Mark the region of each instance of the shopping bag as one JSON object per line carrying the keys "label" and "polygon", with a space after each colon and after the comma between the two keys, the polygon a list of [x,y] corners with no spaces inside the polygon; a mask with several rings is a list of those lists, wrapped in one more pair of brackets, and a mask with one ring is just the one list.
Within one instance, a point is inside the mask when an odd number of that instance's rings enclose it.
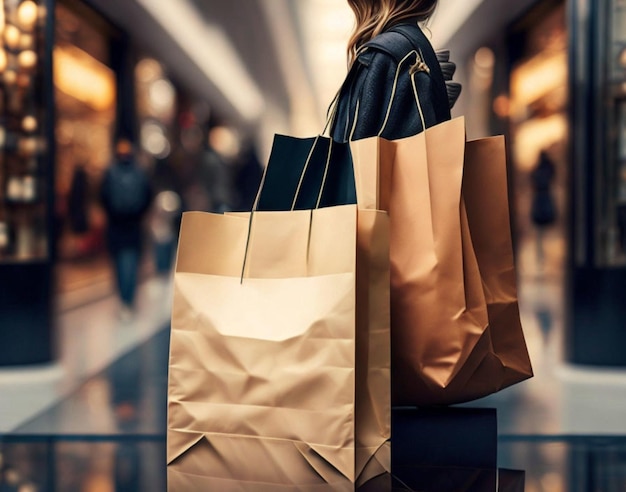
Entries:
{"label": "shopping bag", "polygon": [[[349,143],[338,143],[323,134],[305,138],[276,134],[274,138],[268,162],[259,192],[257,209],[264,211],[282,211],[308,209],[357,203],[354,171]],[[365,190],[372,186],[376,186],[376,181],[362,185],[361,189]]]}
{"label": "shopping bag", "polygon": [[[466,142],[465,121],[462,117],[436,125],[417,135],[390,141],[379,136],[341,143],[316,139],[275,138],[260,204],[268,210],[284,210],[290,207],[311,208],[329,162],[334,169],[345,169],[354,162],[354,172],[336,172],[322,197],[325,206],[357,202],[360,210],[388,210],[390,217],[392,379],[392,403],[399,405],[435,405],[459,403],[480,398],[533,376],[519,316],[514,261],[510,232],[504,140],[500,137]],[[306,167],[312,167],[308,179],[294,179]],[[291,202],[295,188],[302,199]],[[415,91],[416,107],[421,114],[419,95]]]}
{"label": "shopping bag", "polygon": [[[374,137],[351,142],[356,178],[357,196],[367,198],[360,206],[389,210],[390,219],[392,376],[392,402],[401,405],[435,405],[459,403],[480,398],[533,376],[519,316],[514,263],[508,215],[505,150],[502,138],[466,142],[464,118],[460,117],[432,127],[417,135],[397,140]],[[360,186],[366,175],[375,175],[379,181],[378,194],[361,193]]]}
{"label": "shopping bag", "polygon": [[[488,394],[529,378],[533,373],[521,323],[517,290],[517,279],[511,234],[507,177],[505,140],[503,136],[496,136],[466,142],[463,187],[463,198],[466,206],[471,237],[480,272],[488,310],[489,327],[483,337],[488,338],[493,352],[481,364],[472,378],[479,394]],[[488,374],[498,374],[497,386],[485,385],[481,390],[480,382],[489,380]]]}
{"label": "shopping bag", "polygon": [[175,272],[169,370],[167,447],[168,487],[171,491],[210,490],[214,488],[238,490],[280,490],[285,484],[296,490],[346,490],[390,469],[388,217],[383,211],[358,211],[354,204],[311,210],[219,215],[195,212],[184,213]]}
{"label": "shopping bag", "polygon": [[[358,202],[359,210],[388,210],[390,214],[393,403],[415,405],[453,404],[477,399],[530,377],[532,373],[519,316],[514,262],[510,231],[504,138],[496,137],[466,142],[464,118],[459,118],[428,129],[425,133],[397,140],[374,137],[340,144],[324,137],[300,138],[279,135],[275,137],[259,205],[265,210],[283,210],[314,207],[327,164],[334,172],[327,180],[320,202],[325,206]],[[301,174],[307,167],[307,179],[293,178]],[[297,189],[301,191],[298,200],[291,199]]]}

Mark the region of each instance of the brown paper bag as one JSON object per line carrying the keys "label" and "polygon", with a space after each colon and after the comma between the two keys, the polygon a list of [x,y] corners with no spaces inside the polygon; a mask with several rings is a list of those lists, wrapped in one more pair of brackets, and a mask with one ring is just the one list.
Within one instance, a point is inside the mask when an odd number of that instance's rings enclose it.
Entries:
{"label": "brown paper bag", "polygon": [[344,490],[390,469],[389,443],[390,429],[389,375],[388,218],[385,212],[357,210],[356,205],[289,212],[255,212],[251,220],[245,215],[221,215],[193,212],[183,216],[176,268],[169,367],[167,452],[169,491],[187,491],[227,487],[237,490],[277,490],[286,485],[298,490]]}
{"label": "brown paper bag", "polygon": [[[514,275],[500,276],[497,280],[508,304],[504,313],[500,303],[504,298],[494,297],[493,276],[489,267],[490,255],[503,260],[509,273],[513,270],[510,227],[491,220],[491,230],[476,227],[476,216],[495,211],[502,223],[502,213],[508,214],[508,204],[501,193],[493,193],[487,209],[474,198],[496,186],[506,193],[506,182],[490,183],[484,181],[470,191],[470,205],[465,202],[464,166],[466,154],[465,123],[462,117],[432,127],[415,136],[391,141],[376,137],[351,142],[355,171],[359,207],[389,210],[390,219],[392,376],[392,403],[400,405],[426,405],[459,403],[479,398],[532,375],[519,319]],[[505,163],[503,149],[488,148],[470,143],[470,158],[489,159],[486,163],[502,169]],[[482,178],[479,171],[467,186],[473,186]],[[484,240],[492,241],[490,249],[484,247]],[[476,254],[475,241],[483,253]],[[469,223],[468,214],[474,219]]]}
{"label": "brown paper bag", "polygon": [[[511,233],[508,194],[505,141],[504,136],[495,136],[466,142],[463,187],[463,197],[467,210],[470,233],[480,272],[488,310],[489,327],[484,337],[490,339],[493,355],[483,361],[472,378],[476,392],[488,394],[529,378],[533,375],[520,318],[517,290],[517,280]],[[498,386],[486,385],[480,388],[480,382],[491,380]],[[488,378],[489,373],[499,373],[499,379]]]}

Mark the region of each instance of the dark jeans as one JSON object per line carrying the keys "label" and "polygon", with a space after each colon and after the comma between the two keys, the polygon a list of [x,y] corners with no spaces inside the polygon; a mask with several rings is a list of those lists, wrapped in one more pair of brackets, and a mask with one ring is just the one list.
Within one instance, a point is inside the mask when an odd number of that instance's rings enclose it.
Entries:
{"label": "dark jeans", "polygon": [[155,242],[154,247],[154,252],[156,268],[159,274],[167,274],[171,269],[175,253],[176,245],[176,241],[172,240],[167,242]]}
{"label": "dark jeans", "polygon": [[137,283],[139,264],[140,250],[133,248],[124,248],[113,253],[118,292],[123,303],[128,306],[132,305],[134,300]]}

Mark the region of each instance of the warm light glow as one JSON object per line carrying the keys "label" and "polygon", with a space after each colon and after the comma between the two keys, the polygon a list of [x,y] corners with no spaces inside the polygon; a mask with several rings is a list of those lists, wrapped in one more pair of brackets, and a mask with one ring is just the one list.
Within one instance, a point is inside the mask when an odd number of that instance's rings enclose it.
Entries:
{"label": "warm light glow", "polygon": [[26,73],[22,73],[17,75],[17,84],[20,88],[24,88],[24,89],[29,87],[31,83],[31,76]]}
{"label": "warm light glow", "polygon": [[[334,0],[302,0],[302,7],[298,8],[299,22],[296,30],[279,11],[279,5],[274,2],[263,2],[267,18],[273,27],[272,34],[290,96],[291,115],[291,133],[298,135],[310,135],[322,131],[326,117],[326,111],[345,77],[347,69],[347,43],[355,23],[355,17],[347,2]],[[309,62],[309,70],[295,69],[300,64],[298,60],[302,56],[298,48],[297,38],[304,39],[305,56]],[[289,8],[287,0],[282,1],[283,12]]]}
{"label": "warm light glow", "polygon": [[480,47],[476,52],[474,56],[474,60],[477,67],[481,69],[490,70],[494,67],[495,60],[495,56],[493,52],[490,48],[486,47]]}
{"label": "warm light glow", "polygon": [[512,74],[511,86],[512,92],[512,98],[517,106],[527,106],[553,91],[567,84],[567,52],[558,52],[539,55],[524,63],[515,69]]}
{"label": "warm light glow", "polygon": [[212,128],[209,134],[209,141],[210,145],[213,149],[224,157],[228,158],[232,158],[236,156],[240,150],[240,139],[236,131],[231,128],[222,126]]}
{"label": "warm light glow", "polygon": [[30,69],[36,66],[37,60],[37,56],[35,52],[31,50],[26,50],[19,53],[18,58],[18,65],[22,68],[26,69]]}
{"label": "warm light glow", "polygon": [[18,8],[17,13],[17,17],[19,25],[25,30],[32,30],[36,23],[38,16],[38,8],[35,2],[31,0],[24,0]]}
{"label": "warm light glow", "polygon": [[174,87],[170,82],[164,79],[157,79],[149,85],[148,94],[150,108],[156,116],[163,118],[170,116],[174,110],[176,95]]}
{"label": "warm light glow", "polygon": [[54,46],[54,82],[57,89],[87,104],[97,110],[103,110],[111,108],[115,101],[115,78],[112,70],[85,52],[73,46]]}
{"label": "warm light glow", "polygon": [[505,118],[509,117],[510,113],[510,101],[507,95],[501,94],[494,99],[493,104],[493,110],[497,116],[501,118]]}
{"label": "warm light glow", "polygon": [[38,126],[38,124],[37,120],[34,116],[30,115],[28,115],[23,118],[22,123],[22,128],[27,132],[32,132],[36,130]]}
{"label": "warm light glow", "polygon": [[159,193],[155,198],[155,204],[157,208],[165,212],[169,213],[173,213],[179,210],[181,206],[181,201],[179,196],[176,192],[168,190]]}
{"label": "warm light glow", "polygon": [[516,133],[516,138],[514,152],[514,160],[520,171],[530,171],[536,163],[541,150],[548,148],[556,142],[562,142],[567,138],[568,124],[566,116],[562,114],[556,114],[546,118],[530,120],[520,125]]}
{"label": "warm light glow", "polygon": [[20,30],[15,26],[10,24],[5,27],[4,35],[5,41],[8,47],[12,49],[16,49],[19,45],[21,35]]}
{"label": "warm light glow", "polygon": [[307,7],[302,12],[303,34],[310,43],[311,55],[315,56],[316,46],[325,54],[320,54],[322,59],[329,56],[340,58],[339,73],[334,77],[342,77],[347,67],[347,43],[355,24],[355,17],[347,2],[338,2],[334,0],[314,0],[308,2]]}
{"label": "warm light glow", "polygon": [[7,65],[7,56],[5,51],[3,50],[5,49],[0,48],[0,72],[2,72],[6,69]]}
{"label": "warm light glow", "polygon": [[157,122],[147,122],[141,126],[141,144],[144,149],[145,150],[154,156],[160,158],[164,158],[168,156],[171,150],[171,146],[166,136],[162,127]]}
{"label": "warm light glow", "polygon": [[158,61],[150,58],[144,58],[137,64],[136,69],[136,73],[139,80],[144,83],[148,83],[162,76],[162,68]]}
{"label": "warm light glow", "polygon": [[[213,83],[227,100],[238,112],[244,120],[254,121],[263,115],[264,99],[257,85],[251,77],[236,50],[219,26],[207,23],[190,0],[137,0],[147,13],[157,20],[197,66]],[[211,52],[209,56],[207,49]]]}
{"label": "warm light glow", "polygon": [[35,40],[33,35],[31,34],[26,33],[22,33],[20,37],[19,48],[25,50],[31,50],[34,48],[34,44]]}
{"label": "warm light glow", "polygon": [[5,25],[5,11],[4,0],[0,0],[0,34],[4,31]]}
{"label": "warm light glow", "polygon": [[11,85],[15,83],[17,80],[17,73],[13,70],[7,70],[4,74],[4,80],[7,85]]}

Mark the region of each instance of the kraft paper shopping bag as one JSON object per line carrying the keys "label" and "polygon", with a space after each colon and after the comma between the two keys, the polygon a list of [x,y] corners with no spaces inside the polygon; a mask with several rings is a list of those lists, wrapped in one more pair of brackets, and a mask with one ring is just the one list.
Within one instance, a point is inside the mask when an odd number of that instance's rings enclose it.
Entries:
{"label": "kraft paper shopping bag", "polygon": [[353,205],[308,210],[222,215],[195,212],[184,214],[177,259],[171,335],[168,398],[168,485],[170,490],[205,490],[209,481],[227,481],[235,477],[251,484],[289,484],[295,490],[317,490],[324,485],[340,491],[389,470],[389,315],[388,216],[382,211],[360,211]]}
{"label": "kraft paper shopping bag", "polygon": [[[514,262],[509,219],[504,140],[498,138],[466,142],[464,118],[460,117],[432,127],[417,135],[397,140],[374,137],[351,142],[359,204],[366,207],[388,210],[390,217],[392,374],[392,401],[396,404],[418,405],[449,404],[474,400],[533,376],[519,316]],[[377,179],[377,188],[368,184]]]}

